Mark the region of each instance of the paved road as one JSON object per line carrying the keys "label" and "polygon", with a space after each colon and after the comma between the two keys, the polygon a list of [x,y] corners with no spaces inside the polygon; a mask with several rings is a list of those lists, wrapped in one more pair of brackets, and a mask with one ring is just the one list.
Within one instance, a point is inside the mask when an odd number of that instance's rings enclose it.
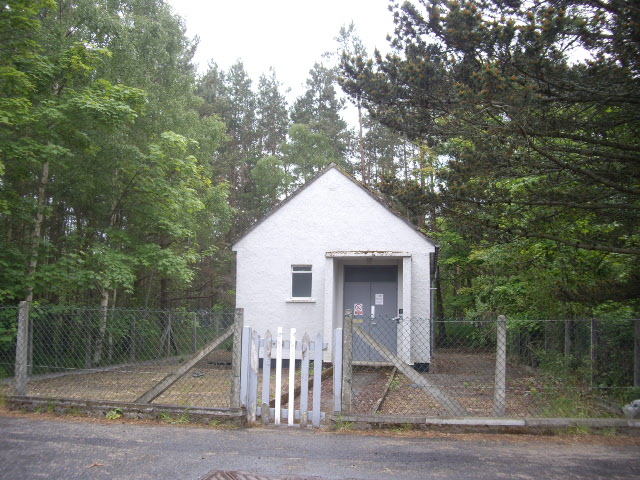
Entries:
{"label": "paved road", "polygon": [[640,479],[640,446],[620,441],[608,442],[596,439],[578,443],[559,437],[476,436],[398,437],[335,433],[279,427],[232,430],[109,422],[96,422],[0,416],[0,479],[19,480],[42,478],[61,479],[200,479],[215,470],[241,471],[264,476],[333,479],[386,480],[435,479]]}

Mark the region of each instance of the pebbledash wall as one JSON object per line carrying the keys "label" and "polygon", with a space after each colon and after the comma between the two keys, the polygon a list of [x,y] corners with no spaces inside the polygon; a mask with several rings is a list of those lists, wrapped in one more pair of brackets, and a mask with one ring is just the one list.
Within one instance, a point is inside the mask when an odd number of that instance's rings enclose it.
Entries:
{"label": "pebbledash wall", "polygon": [[[300,336],[306,332],[312,336],[321,331],[330,348],[324,354],[324,361],[332,361],[331,339],[333,330],[342,326],[344,311],[343,299],[344,265],[398,265],[398,306],[405,321],[398,323],[398,338],[411,339],[411,345],[398,345],[398,355],[408,363],[430,363],[430,357],[431,257],[436,247],[435,243],[356,180],[332,164],[250,228],[232,245],[237,257],[236,306],[244,308],[245,325],[255,328],[262,334],[268,329],[274,335],[278,327],[284,327],[285,334],[294,326]],[[292,266],[311,266],[311,296],[307,298],[292,298]]]}

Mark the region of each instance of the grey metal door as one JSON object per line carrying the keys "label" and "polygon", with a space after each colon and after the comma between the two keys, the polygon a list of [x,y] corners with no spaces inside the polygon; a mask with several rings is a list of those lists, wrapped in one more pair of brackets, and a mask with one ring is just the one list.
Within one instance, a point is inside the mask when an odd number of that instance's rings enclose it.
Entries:
{"label": "grey metal door", "polygon": [[[346,265],[344,273],[344,309],[351,309],[354,314],[354,323],[360,327],[393,352],[397,354],[397,274],[397,266],[374,266]],[[384,361],[386,360],[356,335],[354,335],[353,356],[354,361]]]}

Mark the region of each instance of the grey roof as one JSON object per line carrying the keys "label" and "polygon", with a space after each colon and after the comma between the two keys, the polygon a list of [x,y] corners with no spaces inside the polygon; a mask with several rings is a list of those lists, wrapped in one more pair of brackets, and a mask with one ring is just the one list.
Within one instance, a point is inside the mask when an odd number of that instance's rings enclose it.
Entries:
{"label": "grey roof", "polygon": [[341,167],[334,163],[331,163],[294,192],[294,193],[280,202],[248,228],[232,242],[232,246],[237,243],[260,225],[267,219],[277,211],[284,207],[290,200],[297,196],[309,186],[331,169],[335,169],[356,185],[363,190],[377,202],[394,215],[403,221],[411,228],[421,235],[425,240],[438,247],[438,243],[423,233],[419,228],[400,213],[389,205],[386,201],[382,199],[378,193],[364,185],[342,169]]}

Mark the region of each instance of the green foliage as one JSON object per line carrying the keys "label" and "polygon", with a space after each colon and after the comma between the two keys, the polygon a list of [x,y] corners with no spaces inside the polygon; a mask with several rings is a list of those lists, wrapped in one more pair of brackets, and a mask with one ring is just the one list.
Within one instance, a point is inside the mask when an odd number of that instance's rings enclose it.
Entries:
{"label": "green foliage", "polygon": [[46,405],[44,407],[46,412],[49,413],[55,413],[56,409],[58,405],[57,402],[50,400],[51,401],[47,401]]}
{"label": "green foliage", "polygon": [[341,415],[337,414],[335,417],[335,423],[334,421],[335,428],[337,431],[341,431],[342,432],[351,430],[353,427],[353,423],[349,421],[345,421]]}
{"label": "green foliage", "polygon": [[68,407],[66,410],[66,414],[70,416],[78,416],[82,415],[82,412],[80,408],[79,407],[71,406],[73,407]]}
{"label": "green foliage", "polygon": [[505,2],[486,0],[450,2],[393,2],[392,8],[397,29],[391,41],[396,50],[384,57],[377,51],[373,57],[346,51],[342,59],[342,86],[354,100],[362,101],[375,120],[429,148],[440,160],[432,164],[433,182],[416,181],[391,170],[381,186],[414,215],[431,217],[430,234],[451,240],[451,232],[460,236],[467,249],[462,258],[442,240],[442,280],[448,290],[444,296],[447,312],[467,312],[474,316],[507,312],[535,316],[584,314],[609,301],[637,309],[638,287],[638,162],[638,123],[635,106],[638,89],[638,43],[630,32],[624,45],[608,31],[630,31],[639,13],[626,2],[593,3],[582,0],[555,2]]}
{"label": "green foliage", "polygon": [[[342,164],[347,151],[348,143],[347,124],[341,117],[341,113],[344,108],[344,100],[338,97],[335,85],[336,74],[335,70],[317,62],[310,71],[306,84],[307,89],[305,93],[295,101],[291,114],[291,119],[294,124],[307,126],[303,131],[305,136],[314,139],[310,142],[317,147],[313,149],[317,152],[318,147],[326,156],[329,164],[331,160]],[[307,169],[310,165],[304,165],[301,171],[302,176],[309,174]],[[317,159],[311,165],[317,164]],[[291,130],[288,135],[292,136]]]}
{"label": "green foliage", "polygon": [[17,334],[18,310],[15,308],[0,308],[0,352],[13,352],[13,355],[6,355],[9,356],[15,356],[15,343]]}
{"label": "green foliage", "polygon": [[188,409],[184,409],[186,410],[181,414],[173,417],[170,413],[166,412],[160,412],[159,417],[162,421],[170,424],[175,425],[190,423],[191,419],[190,418],[190,414]]}
{"label": "green foliage", "polygon": [[194,46],[186,39],[182,23],[161,0],[132,0],[102,4],[82,0],[78,2],[8,2],[0,26],[3,44],[15,46],[12,55],[0,54],[0,86],[4,103],[0,102],[0,162],[5,167],[0,195],[0,215],[7,227],[0,235],[0,302],[15,302],[31,292],[44,301],[76,303],[119,291],[135,302],[149,298],[153,285],[143,285],[145,279],[174,282],[176,289],[188,288],[198,274],[195,264],[216,252],[215,239],[227,232],[232,211],[227,204],[227,185],[215,185],[210,160],[224,140],[224,127],[218,118],[200,119],[196,111],[199,101],[194,93],[195,77],[190,61]]}
{"label": "green foliage", "polygon": [[535,368],[540,374],[540,382],[531,386],[530,392],[545,409],[545,415],[560,416],[591,417],[596,413],[602,415],[602,405],[611,404],[622,405],[634,397],[633,382],[633,320],[585,320],[539,321],[524,319],[508,320],[508,353],[510,359]]}
{"label": "green foliage", "polygon": [[255,183],[255,194],[260,200],[260,210],[263,214],[275,206],[278,201],[286,192],[287,188],[291,183],[290,177],[286,172],[284,168],[284,162],[278,158],[273,156],[260,158],[251,172],[252,179]]}
{"label": "green foliage", "polygon": [[115,408],[106,413],[105,417],[109,420],[116,420],[121,418],[125,415],[122,409],[118,407]]}
{"label": "green foliage", "polygon": [[290,140],[283,148],[284,153],[287,163],[291,165],[294,175],[302,183],[307,181],[325,167],[338,160],[335,156],[331,142],[331,138],[322,132],[316,132],[311,126],[304,124],[293,124],[290,129],[289,134]]}

